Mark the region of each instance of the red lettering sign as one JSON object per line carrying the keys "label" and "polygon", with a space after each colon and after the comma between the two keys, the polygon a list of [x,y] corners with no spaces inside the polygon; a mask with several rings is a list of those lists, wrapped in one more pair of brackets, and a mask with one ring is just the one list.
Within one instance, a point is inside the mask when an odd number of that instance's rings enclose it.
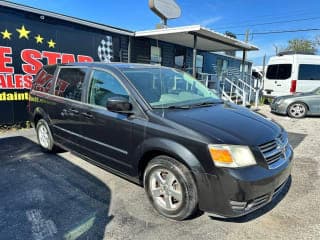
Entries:
{"label": "red lettering sign", "polygon": [[12,57],[7,56],[7,54],[12,54],[12,50],[11,47],[0,47],[0,72],[3,73],[14,73],[14,68],[10,66],[7,66],[7,64],[12,64]]}
{"label": "red lettering sign", "polygon": [[41,61],[38,59],[41,59],[42,58],[41,53],[40,51],[32,49],[25,49],[21,51],[21,59],[27,64],[22,64],[22,69],[24,72],[25,73],[29,74],[34,75],[40,70],[43,65]]}

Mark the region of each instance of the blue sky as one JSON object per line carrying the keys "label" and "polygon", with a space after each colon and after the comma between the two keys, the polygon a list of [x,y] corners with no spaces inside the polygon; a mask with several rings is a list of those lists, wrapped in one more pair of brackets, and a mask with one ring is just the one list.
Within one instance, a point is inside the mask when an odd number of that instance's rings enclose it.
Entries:
{"label": "blue sky", "polygon": [[[239,34],[244,34],[248,28],[251,32],[264,32],[272,30],[304,29],[311,28],[320,28],[320,0],[270,0],[266,1],[250,0],[230,0],[226,1],[216,0],[176,0],[182,10],[181,18],[169,21],[169,26],[179,26],[197,24],[207,27],[219,32],[230,31]],[[149,10],[148,4],[148,0],[93,0],[89,1],[69,0],[16,0],[11,2],[22,4],[89,20],[105,24],[132,30],[136,30],[153,29],[156,24],[160,22],[159,18]],[[307,32],[303,32],[263,35],[250,35],[249,41],[259,47],[260,51],[249,53],[248,58],[258,65],[262,65],[262,59],[264,55],[271,56],[275,54],[275,46],[282,47],[286,46],[288,39],[296,38],[313,39],[318,35],[320,35],[320,31],[311,31]],[[244,40],[244,35],[238,35],[239,39]]]}

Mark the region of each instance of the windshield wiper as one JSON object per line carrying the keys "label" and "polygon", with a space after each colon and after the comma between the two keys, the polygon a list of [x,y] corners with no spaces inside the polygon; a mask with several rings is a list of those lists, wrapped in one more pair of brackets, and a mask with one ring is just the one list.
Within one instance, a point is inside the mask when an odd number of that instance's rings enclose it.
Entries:
{"label": "windshield wiper", "polygon": [[163,106],[159,106],[151,107],[154,109],[190,109],[190,106],[188,105],[184,105],[180,106],[176,105],[172,105],[170,106],[165,106],[161,107]]}
{"label": "windshield wiper", "polygon": [[213,106],[211,105],[219,103],[221,102],[217,102],[207,101],[209,102],[204,102],[193,104],[189,107],[200,107]]}

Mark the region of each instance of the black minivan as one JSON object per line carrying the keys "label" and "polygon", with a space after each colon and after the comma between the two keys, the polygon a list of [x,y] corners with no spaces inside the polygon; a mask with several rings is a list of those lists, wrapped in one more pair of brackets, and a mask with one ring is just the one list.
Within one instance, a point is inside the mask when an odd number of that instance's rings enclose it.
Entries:
{"label": "black minivan", "polygon": [[190,216],[199,209],[223,217],[237,217],[251,212],[271,202],[282,190],[290,177],[293,153],[287,134],[281,126],[245,108],[222,100],[198,81],[188,74],[175,69],[151,65],[115,63],[73,63],[71,64],[51,65],[43,67],[35,78],[30,95],[29,109],[31,120],[35,127],[40,146],[47,151],[56,151],[59,147],[68,150],[105,169],[143,186],[151,203],[159,213],[171,219],[182,220]]}

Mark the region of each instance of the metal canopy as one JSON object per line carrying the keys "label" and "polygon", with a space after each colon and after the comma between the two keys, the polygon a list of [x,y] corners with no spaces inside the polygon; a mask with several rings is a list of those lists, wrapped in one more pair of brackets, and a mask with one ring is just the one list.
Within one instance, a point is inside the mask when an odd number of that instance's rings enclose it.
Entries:
{"label": "metal canopy", "polygon": [[192,26],[187,26],[171,28],[156,29],[154,30],[139,31],[135,32],[135,37],[146,37],[167,42],[192,48],[194,48],[194,36],[197,36],[197,40],[196,49],[200,50],[216,52],[223,51],[233,51],[242,50],[246,51],[259,50],[258,47],[230,37],[225,35],[200,26],[201,25],[190,25]]}

